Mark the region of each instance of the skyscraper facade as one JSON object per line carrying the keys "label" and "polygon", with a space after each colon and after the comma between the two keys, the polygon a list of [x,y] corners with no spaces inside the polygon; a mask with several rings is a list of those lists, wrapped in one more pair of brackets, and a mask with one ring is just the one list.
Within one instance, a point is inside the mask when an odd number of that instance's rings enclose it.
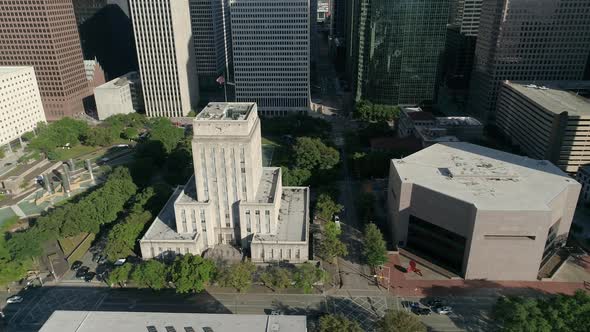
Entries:
{"label": "skyscraper facade", "polygon": [[358,9],[358,31],[355,35],[357,50],[355,84],[355,100],[366,99],[376,103],[389,104],[401,104],[420,103],[434,99],[438,65],[445,45],[445,37],[451,4],[450,0],[431,1],[423,0],[361,0]]}
{"label": "skyscraper facade", "polygon": [[188,1],[166,0],[162,1],[140,0],[132,0],[130,4],[139,65],[144,95],[146,114],[151,117],[157,116],[170,117],[186,116],[189,112],[197,107],[198,99],[198,81],[196,69]]}
{"label": "skyscraper facade", "polygon": [[586,0],[491,0],[483,2],[469,96],[469,109],[476,116],[485,121],[494,121],[497,97],[501,81],[507,80],[534,82],[538,80],[578,80],[583,77],[584,69],[590,50],[590,2]]}
{"label": "skyscraper facade", "polygon": [[233,81],[233,69],[231,53],[231,33],[229,0],[190,0],[190,12],[197,74],[199,78],[200,97],[202,101],[220,101],[224,99],[224,91],[216,81],[219,76],[224,75],[226,81]]}
{"label": "skyscraper facade", "polygon": [[3,25],[0,29],[0,66],[30,66],[34,67],[47,120],[54,120],[84,112],[82,99],[89,94],[88,84],[86,78],[80,42],[71,0],[26,0],[16,1],[0,0],[0,21]]}
{"label": "skyscraper facade", "polygon": [[260,114],[273,115],[281,115],[290,112],[304,112],[309,110],[310,102],[310,9],[308,0],[233,0],[231,7],[231,25],[236,102],[257,102]]}

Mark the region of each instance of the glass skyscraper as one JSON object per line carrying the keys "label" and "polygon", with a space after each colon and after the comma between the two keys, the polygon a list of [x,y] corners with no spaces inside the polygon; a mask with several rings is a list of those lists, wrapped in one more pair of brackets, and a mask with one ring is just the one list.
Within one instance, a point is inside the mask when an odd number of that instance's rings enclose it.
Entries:
{"label": "glass skyscraper", "polygon": [[355,100],[364,99],[383,104],[416,104],[434,99],[438,67],[445,44],[445,37],[452,0],[361,0],[355,16],[358,26],[355,33],[357,51],[353,62],[356,67],[354,75]]}

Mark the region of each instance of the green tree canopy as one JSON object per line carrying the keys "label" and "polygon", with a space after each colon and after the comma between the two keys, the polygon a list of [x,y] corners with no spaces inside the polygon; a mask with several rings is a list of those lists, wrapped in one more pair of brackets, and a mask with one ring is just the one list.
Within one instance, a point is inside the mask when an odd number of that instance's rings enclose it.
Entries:
{"label": "green tree canopy", "polygon": [[408,332],[426,332],[427,330],[426,326],[422,323],[420,321],[416,316],[405,311],[395,310],[387,310],[384,316],[377,323],[377,332],[397,332],[401,331]]}
{"label": "green tree canopy", "polygon": [[168,274],[168,270],[167,266],[163,263],[154,259],[145,261],[135,267],[131,274],[131,278],[137,285],[139,287],[143,288],[148,287],[154,290],[159,290],[166,287],[166,283]]}
{"label": "green tree canopy", "polygon": [[89,130],[89,127],[86,122],[66,117],[62,119],[49,124],[39,123],[37,127],[38,135],[31,139],[28,148],[47,153],[51,152],[57,148],[62,147],[69,143],[72,146],[78,145],[82,139],[86,136]]}
{"label": "green tree canopy", "polygon": [[342,205],[336,203],[329,194],[323,193],[318,196],[316,207],[319,215],[322,219],[330,221],[333,217],[333,215],[339,213],[343,209]]}
{"label": "green tree canopy", "polygon": [[256,271],[256,267],[252,262],[248,261],[244,261],[232,265],[226,270],[222,272],[220,280],[222,285],[226,287],[231,287],[235,288],[239,293],[247,289],[251,286],[254,272]]}
{"label": "green tree canopy", "polygon": [[319,169],[322,170],[328,170],[333,168],[339,161],[339,152],[335,149],[325,145],[319,138],[301,137],[298,138],[293,148],[296,167],[309,170]]}
{"label": "green tree canopy", "polygon": [[298,266],[298,267],[294,275],[295,286],[304,290],[304,293],[311,293],[313,289],[313,284],[320,282],[326,282],[328,278],[328,273],[324,270],[316,267],[312,264],[307,262]]}
{"label": "green tree canopy", "polygon": [[124,129],[121,134],[121,137],[126,139],[133,140],[137,139],[139,136],[139,130],[133,127],[129,127]]}
{"label": "green tree canopy", "polygon": [[336,223],[329,221],[324,224],[322,234],[322,240],[319,246],[320,256],[327,261],[333,261],[335,257],[339,256],[343,256],[347,255],[348,251],[346,245],[342,242],[340,238],[341,234],[341,230]]}
{"label": "green tree canopy", "polygon": [[542,332],[580,332],[587,331],[590,324],[590,295],[583,291],[579,290],[572,296],[564,295],[560,295],[542,298],[504,297],[499,298],[492,312],[494,319],[500,326],[500,331],[507,332],[533,331]]}
{"label": "green tree canopy", "polygon": [[166,118],[153,118],[149,126],[150,130],[149,133],[149,140],[154,141],[161,142],[164,149],[165,153],[170,153],[178,144],[184,136],[184,132],[182,128],[175,127],[170,120]]}
{"label": "green tree canopy", "polygon": [[89,130],[84,138],[84,144],[92,146],[101,146],[105,147],[111,145],[117,137],[119,133],[114,133],[110,128],[100,127],[94,127]]}
{"label": "green tree canopy", "polygon": [[185,256],[177,256],[171,268],[172,272],[172,280],[175,285],[177,293],[201,292],[212,278],[215,272],[215,265],[211,260],[205,259],[200,256],[195,256],[191,254],[186,254]]}
{"label": "green tree canopy", "polygon": [[274,290],[278,290],[290,287],[292,282],[292,277],[290,271],[284,268],[276,267],[272,267],[268,269],[268,270],[261,274],[260,278],[263,283],[268,287]]}
{"label": "green tree canopy", "polygon": [[360,119],[364,121],[390,121],[395,119],[399,117],[400,111],[399,106],[386,105],[378,104],[374,104],[368,101],[361,100],[356,104],[355,109],[355,116]]}
{"label": "green tree canopy", "polygon": [[384,241],[383,236],[381,232],[374,223],[370,223],[365,226],[363,241],[363,255],[368,265],[374,268],[385,263],[388,259],[387,254],[386,242]]}
{"label": "green tree canopy", "polygon": [[128,263],[115,267],[108,275],[107,280],[108,284],[112,287],[116,284],[121,287],[128,282],[131,272],[133,265]]}
{"label": "green tree canopy", "polygon": [[336,331],[343,332],[361,332],[363,331],[359,324],[355,321],[349,319],[341,315],[328,314],[330,315],[325,315],[320,318],[319,327],[319,332],[332,332]]}
{"label": "green tree canopy", "polygon": [[282,181],[284,186],[304,186],[308,184],[310,179],[312,175],[311,171],[307,169],[298,168],[290,169],[282,165]]}

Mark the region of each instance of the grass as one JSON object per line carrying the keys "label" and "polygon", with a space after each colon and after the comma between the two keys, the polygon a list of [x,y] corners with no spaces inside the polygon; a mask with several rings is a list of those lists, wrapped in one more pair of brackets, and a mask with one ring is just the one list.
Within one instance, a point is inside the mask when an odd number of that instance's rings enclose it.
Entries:
{"label": "grass", "polygon": [[18,216],[14,216],[7,219],[0,223],[0,234],[2,234],[5,232],[19,221],[19,217]]}
{"label": "grass", "polygon": [[267,145],[280,146],[278,147],[283,146],[279,143],[278,143],[273,139],[265,137],[262,137],[261,144],[263,145]]}
{"label": "grass", "polygon": [[81,145],[77,145],[69,149],[56,150],[59,156],[59,160],[64,161],[71,159],[75,159],[86,154],[88,154],[100,149],[102,148],[98,147],[94,147]]}
{"label": "grass", "polygon": [[74,250],[84,239],[87,235],[87,233],[82,233],[75,236],[64,238],[59,239],[59,242],[65,256],[69,256]]}

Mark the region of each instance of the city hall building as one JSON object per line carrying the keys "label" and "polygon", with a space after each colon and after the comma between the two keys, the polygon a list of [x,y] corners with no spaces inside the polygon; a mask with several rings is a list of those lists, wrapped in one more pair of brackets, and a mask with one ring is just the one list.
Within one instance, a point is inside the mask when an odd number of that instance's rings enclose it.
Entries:
{"label": "city hall building", "polygon": [[282,187],[281,169],[277,167],[262,167],[260,121],[255,103],[209,103],[193,121],[194,136],[192,142],[194,174],[185,185],[177,188],[163,209],[140,241],[143,259],[188,253],[200,255],[206,250],[221,246],[224,252],[231,251],[229,246],[240,247],[250,252],[252,262],[288,261],[294,263],[306,262],[309,257],[308,245],[309,241],[309,187]]}
{"label": "city hall building", "polygon": [[581,186],[557,167],[546,161],[527,158],[463,142],[453,142],[433,145],[405,158],[391,160],[388,191],[389,216],[395,241],[400,248],[467,279],[514,280],[536,280],[540,269],[560,246],[564,245],[568,235]]}

